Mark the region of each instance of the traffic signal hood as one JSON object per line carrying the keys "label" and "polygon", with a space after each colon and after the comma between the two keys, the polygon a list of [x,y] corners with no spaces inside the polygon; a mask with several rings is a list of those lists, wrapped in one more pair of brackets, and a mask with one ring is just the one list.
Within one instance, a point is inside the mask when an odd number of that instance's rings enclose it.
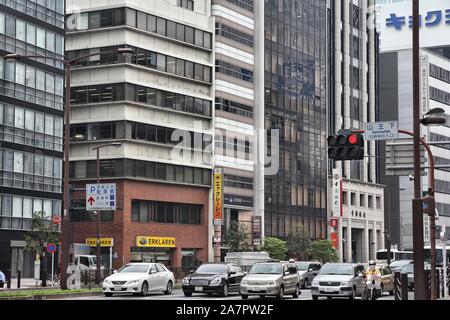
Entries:
{"label": "traffic signal hood", "polygon": [[351,133],[349,134],[341,134],[333,135],[328,137],[328,155],[330,160],[340,161],[353,160],[364,160],[364,138],[362,134]]}

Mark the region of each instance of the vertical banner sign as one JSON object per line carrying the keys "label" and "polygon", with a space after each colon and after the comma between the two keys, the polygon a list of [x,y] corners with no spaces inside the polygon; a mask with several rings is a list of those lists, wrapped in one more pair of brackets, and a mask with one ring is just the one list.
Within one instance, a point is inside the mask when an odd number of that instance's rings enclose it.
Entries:
{"label": "vertical banner sign", "polygon": [[213,197],[214,209],[213,207],[214,212],[213,215],[214,225],[220,225],[222,224],[223,212],[223,176],[222,169],[215,169],[214,172],[214,180]]}
{"label": "vertical banner sign", "polygon": [[332,209],[332,216],[335,217],[340,217],[342,214],[342,184],[341,173],[340,169],[333,169],[333,174],[332,172],[333,177],[332,182],[333,182],[332,191],[332,202],[333,200]]}
{"label": "vertical banner sign", "polygon": [[429,242],[430,240],[430,219],[428,215],[426,213],[424,216],[424,224],[423,228],[424,238],[424,242]]}
{"label": "vertical banner sign", "polygon": [[429,57],[427,56],[422,56],[421,59],[421,81],[422,85],[421,90],[421,108],[422,118],[429,110],[430,112],[430,99],[429,78]]}
{"label": "vertical banner sign", "polygon": [[330,240],[332,241],[333,245],[333,246],[336,250],[338,247],[338,236],[336,232],[332,232],[330,235]]}

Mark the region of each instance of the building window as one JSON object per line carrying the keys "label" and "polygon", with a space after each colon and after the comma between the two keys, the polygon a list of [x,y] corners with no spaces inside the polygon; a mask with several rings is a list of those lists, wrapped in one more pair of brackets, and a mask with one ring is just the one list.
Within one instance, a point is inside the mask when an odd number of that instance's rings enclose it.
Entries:
{"label": "building window", "polygon": [[379,210],[381,209],[381,198],[382,197],[378,196],[376,198],[376,209]]}
{"label": "building window", "polygon": [[356,202],[356,193],[352,192],[351,191],[350,198],[350,204],[351,206],[355,206],[357,205]]}
{"label": "building window", "polygon": [[194,10],[194,0],[177,0],[177,5],[180,7],[190,10]]}
{"label": "building window", "polygon": [[133,222],[146,223],[180,224],[201,225],[202,205],[161,202],[141,200],[132,200],[132,212],[131,217]]}
{"label": "building window", "polygon": [[348,193],[347,191],[343,191],[342,194],[342,201],[343,205],[348,205]]}
{"label": "building window", "polygon": [[360,207],[366,207],[366,202],[365,204],[366,200],[365,202],[366,198],[366,195],[364,194],[360,194]]}
{"label": "building window", "polygon": [[373,195],[369,195],[368,198],[368,207],[369,209],[373,209],[374,207],[373,199]]}

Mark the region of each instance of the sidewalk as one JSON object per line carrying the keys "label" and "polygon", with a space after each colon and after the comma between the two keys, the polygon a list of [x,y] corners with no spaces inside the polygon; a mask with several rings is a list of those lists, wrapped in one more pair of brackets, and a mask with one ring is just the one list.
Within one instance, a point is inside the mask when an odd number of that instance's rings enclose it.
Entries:
{"label": "sidewalk", "polygon": [[[41,282],[40,280],[36,281],[35,279],[21,279],[21,282],[20,289],[17,288],[18,283],[17,279],[12,279],[11,282],[11,288],[7,290],[7,285],[5,282],[4,287],[5,288],[0,288],[0,292],[5,291],[21,290],[34,289],[46,289],[42,287],[41,286]],[[47,288],[51,289],[52,288],[59,288],[59,284],[57,287],[56,285],[52,287],[50,284],[50,281],[47,281]]]}

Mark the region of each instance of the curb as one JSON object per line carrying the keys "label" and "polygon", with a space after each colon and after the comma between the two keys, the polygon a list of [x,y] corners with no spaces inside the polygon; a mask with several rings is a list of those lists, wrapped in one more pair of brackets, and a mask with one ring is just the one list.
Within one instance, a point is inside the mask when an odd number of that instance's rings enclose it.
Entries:
{"label": "curb", "polygon": [[86,292],[88,293],[64,294],[43,295],[26,296],[20,297],[21,296],[4,297],[0,297],[0,301],[5,300],[53,300],[61,298],[80,297],[101,295],[101,292]]}

